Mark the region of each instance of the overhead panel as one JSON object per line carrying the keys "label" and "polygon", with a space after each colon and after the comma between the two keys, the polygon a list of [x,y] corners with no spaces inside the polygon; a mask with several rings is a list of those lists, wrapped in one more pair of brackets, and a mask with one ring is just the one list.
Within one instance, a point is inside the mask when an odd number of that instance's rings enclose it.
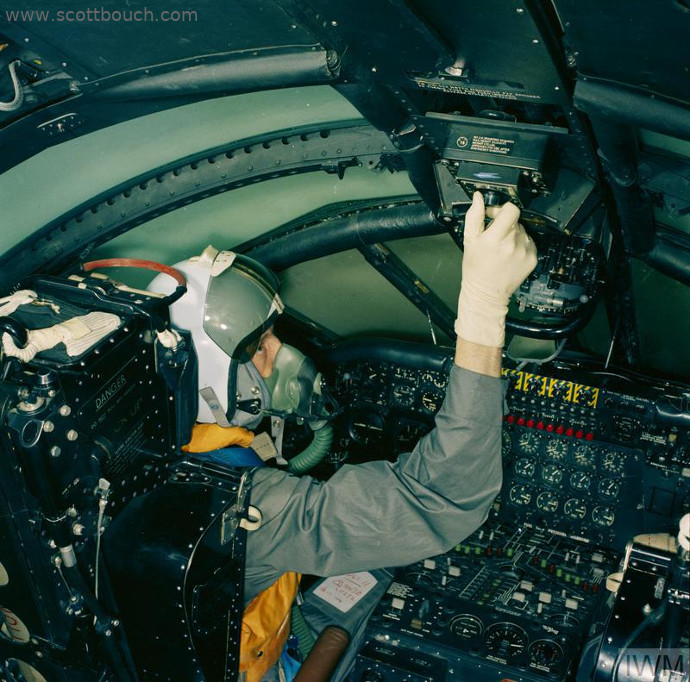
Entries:
{"label": "overhead panel", "polygon": [[657,0],[652,3],[645,0],[620,0],[603,2],[599,0],[556,0],[556,5],[565,30],[565,39],[575,60],[578,73],[582,79],[594,79],[685,102],[690,94],[690,49],[688,43],[690,35],[690,3],[686,0]]}
{"label": "overhead panel", "polygon": [[486,3],[481,0],[454,2],[447,0],[394,0],[372,3],[361,0],[310,0],[306,3],[292,0],[278,0],[290,11],[307,24],[326,46],[340,50],[345,72],[358,79],[370,79],[396,89],[400,87],[458,95],[488,97],[544,104],[565,104],[568,100],[558,64],[554,62],[554,36],[545,34],[540,11],[529,2]]}
{"label": "overhead panel", "polygon": [[367,83],[371,86],[380,85],[393,90],[396,96],[398,88],[408,85],[407,72],[417,71],[434,73],[453,63],[454,57],[451,48],[441,41],[434,29],[421,20],[406,3],[399,0],[369,2],[361,0],[276,0],[298,23],[310,29],[324,47],[336,50],[341,57],[344,82]]}
{"label": "overhead panel", "polygon": [[13,25],[0,20],[0,33],[47,59],[65,63],[70,74],[79,66],[92,78],[101,78],[146,66],[215,55],[240,50],[314,44],[314,39],[272,2],[265,0],[246,0],[242,2],[228,2],[224,0],[206,0],[202,3],[171,3],[164,0],[149,0],[145,3],[124,3],[120,0],[101,0],[92,6],[66,3],[61,0],[46,0],[38,4],[24,0],[18,0],[11,5]]}
{"label": "overhead panel", "polygon": [[453,2],[446,0],[411,0],[410,4],[421,18],[431,24],[451,50],[454,57],[453,64],[436,73],[424,73],[420,70],[408,69],[408,74],[417,86],[467,96],[489,97],[542,104],[565,104],[569,99],[553,52],[555,36],[550,35],[542,28],[541,15],[530,2],[487,2],[480,0]]}

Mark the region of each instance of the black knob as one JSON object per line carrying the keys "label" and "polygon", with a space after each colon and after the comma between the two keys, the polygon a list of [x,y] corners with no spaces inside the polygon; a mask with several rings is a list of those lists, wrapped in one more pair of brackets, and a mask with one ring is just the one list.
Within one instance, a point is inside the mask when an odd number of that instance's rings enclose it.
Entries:
{"label": "black knob", "polygon": [[375,670],[371,669],[366,669],[360,678],[361,682],[385,682],[385,677],[379,672]]}

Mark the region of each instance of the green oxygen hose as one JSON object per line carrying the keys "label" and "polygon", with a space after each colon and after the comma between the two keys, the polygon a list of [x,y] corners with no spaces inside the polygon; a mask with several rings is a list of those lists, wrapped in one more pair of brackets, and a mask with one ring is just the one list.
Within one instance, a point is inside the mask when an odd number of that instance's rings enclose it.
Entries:
{"label": "green oxygen hose", "polygon": [[322,461],[329,451],[333,440],[333,427],[328,424],[319,430],[314,432],[314,437],[311,443],[306,447],[304,451],[294,457],[290,460],[287,468],[290,473],[298,474],[302,474],[306,472]]}
{"label": "green oxygen hose", "polygon": [[303,615],[300,607],[297,603],[293,603],[291,610],[291,632],[297,637],[298,643],[297,647],[303,662],[314,646],[315,640]]}

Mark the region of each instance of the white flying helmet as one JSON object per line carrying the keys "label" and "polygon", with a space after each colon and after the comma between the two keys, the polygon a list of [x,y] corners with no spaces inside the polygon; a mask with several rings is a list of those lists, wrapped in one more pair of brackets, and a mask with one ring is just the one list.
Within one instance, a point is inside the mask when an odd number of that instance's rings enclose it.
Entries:
{"label": "white flying helmet", "polygon": [[[198,421],[208,423],[217,422],[224,426],[235,425],[255,427],[263,416],[256,409],[270,407],[270,392],[251,359],[258,348],[261,336],[273,323],[284,307],[278,293],[279,281],[276,275],[257,261],[231,251],[219,251],[209,245],[201,255],[178,263],[174,266],[187,277],[187,293],[169,307],[173,326],[191,331],[199,361],[199,389],[200,395]],[[166,294],[169,287],[168,278],[163,275],[155,278],[148,287],[152,291]]]}

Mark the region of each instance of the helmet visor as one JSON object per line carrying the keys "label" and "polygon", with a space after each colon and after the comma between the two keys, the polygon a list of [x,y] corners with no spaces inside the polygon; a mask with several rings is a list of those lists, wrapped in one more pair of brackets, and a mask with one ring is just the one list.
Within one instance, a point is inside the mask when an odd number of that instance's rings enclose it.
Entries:
{"label": "helmet visor", "polygon": [[280,283],[276,275],[259,263],[241,255],[237,255],[231,266],[210,279],[205,303],[203,327],[208,335],[227,355],[241,363],[249,362],[257,349],[263,332],[273,324],[276,318],[284,309],[277,292]]}

